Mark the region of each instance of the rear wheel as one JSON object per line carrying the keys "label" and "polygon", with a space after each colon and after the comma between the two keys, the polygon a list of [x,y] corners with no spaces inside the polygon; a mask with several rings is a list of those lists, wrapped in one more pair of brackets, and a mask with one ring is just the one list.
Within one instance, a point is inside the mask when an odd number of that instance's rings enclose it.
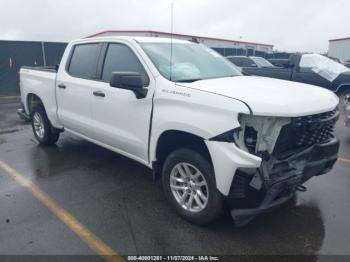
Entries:
{"label": "rear wheel", "polygon": [[339,105],[342,111],[344,111],[346,107],[350,105],[350,89],[347,89],[343,91],[340,96],[340,100]]}
{"label": "rear wheel", "polygon": [[59,137],[59,131],[51,126],[51,125],[47,117],[44,107],[40,105],[36,105],[32,110],[31,114],[32,126],[33,132],[38,142],[43,145],[52,145],[56,143]]}
{"label": "rear wheel", "polygon": [[223,206],[223,198],[219,191],[217,190],[215,180],[213,168],[211,164],[206,158],[196,151],[194,150],[184,148],[182,149],[178,149],[169,154],[164,164],[162,177],[163,187],[166,197],[169,202],[182,217],[191,222],[197,224],[202,225],[210,223],[216,219],[221,213]]}

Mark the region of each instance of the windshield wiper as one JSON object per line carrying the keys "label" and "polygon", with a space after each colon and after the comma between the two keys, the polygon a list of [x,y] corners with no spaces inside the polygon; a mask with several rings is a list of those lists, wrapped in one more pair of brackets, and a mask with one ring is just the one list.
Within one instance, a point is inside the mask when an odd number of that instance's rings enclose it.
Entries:
{"label": "windshield wiper", "polygon": [[197,81],[202,80],[204,79],[198,78],[193,78],[191,79],[182,79],[175,81],[178,82],[184,82],[188,83]]}

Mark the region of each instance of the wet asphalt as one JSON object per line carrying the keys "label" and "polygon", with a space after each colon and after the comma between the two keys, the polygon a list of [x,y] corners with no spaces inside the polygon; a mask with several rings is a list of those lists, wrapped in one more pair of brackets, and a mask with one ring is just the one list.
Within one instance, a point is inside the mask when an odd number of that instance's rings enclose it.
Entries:
{"label": "wet asphalt", "polygon": [[[312,261],[322,260],[322,254],[350,255],[350,163],[338,161],[331,172],[319,177],[315,177],[305,184],[309,190],[304,193],[298,193],[294,200],[268,214],[260,216],[245,228],[235,228],[228,212],[212,225],[203,227],[193,225],[181,219],[169,206],[166,202],[159,183],[153,183],[150,170],[131,160],[64,132],[55,147],[43,147],[38,145],[32,134],[31,126],[19,119],[15,112],[18,107],[18,99],[0,98],[0,159],[39,187],[120,255],[146,254],[181,255],[189,254],[194,255],[206,254],[215,255],[249,254],[258,255],[294,255],[307,254]],[[9,254],[97,254],[87,245],[28,191],[2,170],[0,170],[0,255]],[[341,141],[340,157],[350,160],[350,128],[344,127],[342,119],[337,123],[336,132]]]}

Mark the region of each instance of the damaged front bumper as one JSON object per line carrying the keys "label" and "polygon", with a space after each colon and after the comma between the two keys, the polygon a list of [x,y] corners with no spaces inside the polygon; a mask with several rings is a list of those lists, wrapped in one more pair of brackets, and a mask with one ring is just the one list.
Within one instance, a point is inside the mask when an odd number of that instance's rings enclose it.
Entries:
{"label": "damaged front bumper", "polygon": [[336,107],[334,110],[318,114],[295,117],[281,117],[259,116],[240,114],[238,120],[241,126],[206,140],[214,168],[217,188],[227,199],[231,210],[231,214],[237,226],[243,226],[253,219],[256,215],[266,212],[284,203],[294,196],[297,190],[305,190],[302,184],[312,177],[329,172],[336,161],[339,148],[339,142],[334,135],[334,127],[339,117],[339,112]]}
{"label": "damaged front bumper", "polygon": [[[240,177],[243,177],[250,186],[263,192],[261,200],[257,206],[248,208],[232,208],[231,215],[235,222],[236,226],[243,226],[250,222],[255,216],[269,211],[285,203],[293,197],[298,188],[302,189],[301,185],[313,176],[321,175],[329,171],[336,161],[339,148],[339,140],[335,138],[326,143],[314,145],[300,152],[293,154],[289,157],[284,159],[276,159],[272,158],[264,163],[261,168],[256,170],[255,174],[246,174],[240,171]],[[231,187],[231,191],[228,199],[241,199],[248,196],[247,185],[243,185],[245,182],[234,182]],[[252,182],[258,177],[262,178],[260,186],[255,185],[258,183]],[[264,178],[264,169],[269,171],[269,176]]]}

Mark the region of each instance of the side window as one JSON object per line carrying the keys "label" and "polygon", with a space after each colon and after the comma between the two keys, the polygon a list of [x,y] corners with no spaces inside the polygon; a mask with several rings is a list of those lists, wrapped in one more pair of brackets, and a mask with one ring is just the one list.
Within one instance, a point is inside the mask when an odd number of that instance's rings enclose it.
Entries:
{"label": "side window", "polygon": [[257,67],[257,65],[252,59],[248,58],[242,58],[243,60],[243,67]]}
{"label": "side window", "polygon": [[237,66],[242,67],[243,66],[242,63],[241,59],[237,57],[231,57],[233,58],[228,58]]}
{"label": "side window", "polygon": [[71,57],[69,66],[68,71],[72,76],[89,79],[95,79],[96,70],[97,56],[99,49],[99,43],[93,44],[81,44],[74,47],[73,53]]}
{"label": "side window", "polygon": [[302,55],[300,62],[300,65],[298,65],[302,68],[311,68],[315,67],[315,62],[314,62],[312,57],[306,55]]}
{"label": "side window", "polygon": [[109,44],[106,54],[102,74],[102,80],[105,82],[109,82],[112,74],[112,72],[135,72],[140,73],[143,80],[144,86],[148,86],[149,82],[149,79],[141,63],[132,50],[128,46],[121,44]]}

